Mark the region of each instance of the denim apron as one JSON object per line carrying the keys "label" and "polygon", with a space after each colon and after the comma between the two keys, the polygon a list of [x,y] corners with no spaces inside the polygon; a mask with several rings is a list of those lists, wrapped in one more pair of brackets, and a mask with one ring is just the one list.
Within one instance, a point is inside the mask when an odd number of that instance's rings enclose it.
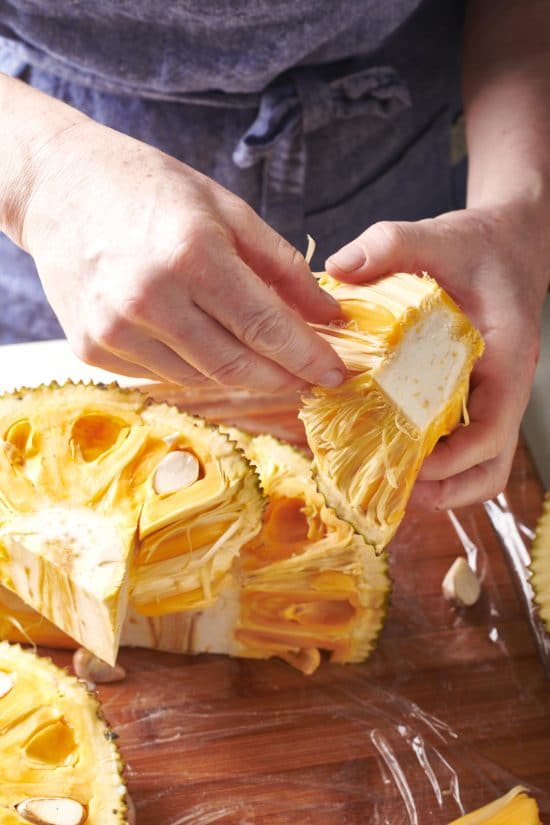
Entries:
{"label": "denim apron", "polygon": [[[155,146],[208,175],[250,203],[266,221],[302,250],[308,232],[319,242],[314,267],[321,268],[324,258],[379,219],[416,220],[463,205],[463,164],[458,172],[450,164],[450,132],[460,108],[458,69],[463,0],[209,0],[176,0],[160,4],[150,0],[55,0],[0,0],[0,70],[72,105],[98,121]],[[0,343],[61,337],[63,333],[46,301],[31,258],[0,234]]]}

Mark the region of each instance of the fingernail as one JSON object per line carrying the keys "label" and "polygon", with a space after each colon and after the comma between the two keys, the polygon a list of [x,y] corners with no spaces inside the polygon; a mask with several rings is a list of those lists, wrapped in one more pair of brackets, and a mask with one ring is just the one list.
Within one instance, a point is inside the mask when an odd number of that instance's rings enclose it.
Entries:
{"label": "fingernail", "polygon": [[342,271],[351,272],[365,264],[366,260],[365,253],[359,244],[351,243],[341,249],[336,253],[328,258],[327,262],[333,265]]}
{"label": "fingernail", "polygon": [[345,377],[341,371],[337,369],[332,369],[325,374],[318,382],[319,385],[328,388],[337,387],[343,382]]}

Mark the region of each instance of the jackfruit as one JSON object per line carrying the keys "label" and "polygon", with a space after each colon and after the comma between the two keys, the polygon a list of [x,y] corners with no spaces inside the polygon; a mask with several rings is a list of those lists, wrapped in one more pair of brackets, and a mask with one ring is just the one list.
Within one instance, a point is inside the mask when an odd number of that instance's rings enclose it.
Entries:
{"label": "jackfruit", "polygon": [[539,815],[538,806],[535,799],[531,798],[526,789],[520,786],[516,786],[505,795],[481,808],[453,821],[450,825],[542,825]]}
{"label": "jackfruit", "polygon": [[[279,656],[304,672],[312,673],[319,664],[322,651],[328,651],[333,662],[359,661],[370,655],[384,621],[390,587],[386,557],[377,555],[347,523],[338,519],[333,510],[327,508],[312,479],[310,460],[298,450],[269,436],[250,437],[231,429],[230,437],[237,440],[257,469],[268,501],[258,535],[245,542],[213,604],[197,610],[145,616],[130,603],[121,633],[121,644],[182,653],[208,652],[259,658]],[[74,648],[75,643],[6,589],[0,589],[0,633],[9,639]]]}
{"label": "jackfruit", "polygon": [[70,676],[51,662],[19,647],[0,641],[0,761],[2,778],[0,784],[0,822],[4,825],[22,825],[23,821],[45,825],[123,825],[127,820],[126,790],[122,777],[122,765],[112,734],[102,716],[98,702],[75,677]]}
{"label": "jackfruit", "polygon": [[346,381],[336,389],[315,388],[304,399],[300,416],[304,423],[309,445],[314,455],[316,480],[329,505],[379,551],[387,545],[402,519],[408,499],[424,458],[431,452],[439,438],[451,432],[463,418],[467,422],[466,402],[471,368],[484,349],[482,338],[450,297],[428,276],[399,273],[365,285],[342,284],[325,273],[320,276],[320,285],[340,303],[344,318],[341,322],[315,327],[340,355],[349,371]]}
{"label": "jackfruit", "polygon": [[[243,543],[258,532],[263,502],[256,475],[239,451],[217,428],[168,406],[155,404],[138,392],[123,391],[116,387],[66,384],[9,394],[0,399],[0,583],[73,639],[109,664],[114,664],[129,600],[144,615],[198,608],[214,602]],[[175,456],[186,464],[175,468],[166,466]]]}

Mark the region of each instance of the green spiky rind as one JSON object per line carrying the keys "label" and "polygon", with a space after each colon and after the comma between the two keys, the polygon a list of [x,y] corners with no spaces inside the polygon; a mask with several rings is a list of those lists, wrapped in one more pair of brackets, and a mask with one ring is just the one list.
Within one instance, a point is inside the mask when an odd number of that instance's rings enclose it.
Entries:
{"label": "green spiky rind", "polygon": [[531,583],[534,595],[534,599],[539,615],[545,626],[546,630],[550,635],[550,489],[545,494],[543,506],[543,511],[538,521],[531,550]]}
{"label": "green spiky rind", "polygon": [[79,679],[64,668],[60,668],[48,657],[40,656],[35,652],[22,648],[20,644],[16,644],[5,641],[0,641],[0,665],[5,664],[12,665],[16,671],[18,660],[32,665],[33,670],[39,670],[41,675],[49,678],[56,683],[62,681],[62,690],[66,697],[67,691],[72,691],[75,697],[84,697],[86,702],[80,707],[86,707],[94,724],[99,724],[102,729],[101,745],[104,750],[99,756],[102,767],[109,762],[113,769],[109,774],[113,778],[113,793],[116,793],[117,801],[112,803],[118,806],[110,810],[117,819],[109,819],[109,825],[128,825],[127,815],[128,809],[126,798],[126,788],[123,775],[125,767],[116,743],[118,736],[114,733],[106,720],[98,697],[92,691],[83,680]]}

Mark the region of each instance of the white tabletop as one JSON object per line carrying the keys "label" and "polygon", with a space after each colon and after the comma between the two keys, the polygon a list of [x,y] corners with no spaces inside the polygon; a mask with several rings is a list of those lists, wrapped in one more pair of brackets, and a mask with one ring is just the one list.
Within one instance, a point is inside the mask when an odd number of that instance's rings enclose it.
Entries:
{"label": "white tabletop", "polygon": [[109,383],[115,380],[122,386],[142,385],[148,383],[143,379],[138,380],[114,374],[85,364],[73,354],[66,340],[57,340],[10,345],[0,347],[0,392],[10,391],[23,387],[31,387],[56,381],[62,383],[70,379],[74,381],[89,381]]}

